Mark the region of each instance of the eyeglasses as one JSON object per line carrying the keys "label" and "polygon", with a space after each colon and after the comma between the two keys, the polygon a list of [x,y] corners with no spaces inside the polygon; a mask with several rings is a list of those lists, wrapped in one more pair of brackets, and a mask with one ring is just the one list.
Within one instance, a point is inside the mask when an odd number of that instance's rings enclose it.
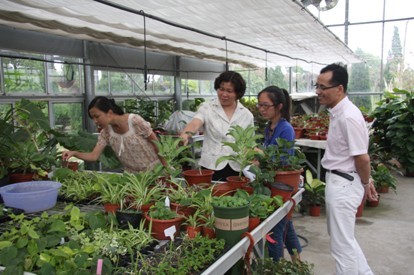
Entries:
{"label": "eyeglasses", "polygon": [[319,90],[324,91],[328,89],[334,88],[339,86],[342,84],[338,84],[333,86],[327,87],[323,85],[315,84],[314,86],[315,90]]}
{"label": "eyeglasses", "polygon": [[267,109],[275,105],[269,104],[265,104],[259,103],[256,105],[258,109],[259,108],[262,107],[263,109]]}

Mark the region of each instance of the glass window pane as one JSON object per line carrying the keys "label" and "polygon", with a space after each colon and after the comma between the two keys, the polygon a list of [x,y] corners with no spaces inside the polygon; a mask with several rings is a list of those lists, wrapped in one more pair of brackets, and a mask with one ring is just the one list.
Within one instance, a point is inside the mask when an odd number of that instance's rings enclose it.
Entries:
{"label": "glass window pane", "polygon": [[200,83],[200,91],[202,95],[216,95],[216,90],[214,88],[214,81],[210,80],[201,80]]}
{"label": "glass window pane", "polygon": [[[383,0],[363,0],[365,1],[357,0],[349,0],[349,20],[351,23],[364,22],[382,20],[383,16]],[[343,8],[343,13],[345,10]],[[346,1],[341,1],[344,2]]]}
{"label": "glass window pane", "polygon": [[[133,74],[130,74],[132,83],[133,85],[133,90],[134,94],[138,95],[142,94],[146,94],[144,83],[144,75],[142,74],[137,73]],[[147,85],[147,89],[148,91],[148,87]]]}
{"label": "glass window pane", "polygon": [[109,72],[107,71],[98,70],[94,70],[94,79],[95,93],[98,94],[109,94]]}
{"label": "glass window pane", "polygon": [[[75,64],[68,64],[71,63],[77,63],[81,61],[77,59],[59,58],[55,58],[54,60],[60,63],[48,63],[47,65],[48,71],[49,85],[49,92],[53,94],[70,93],[76,93],[78,94],[82,92],[82,81],[81,83],[82,75],[82,66]],[[64,65],[63,62],[68,62]]]}
{"label": "glass window pane", "polygon": [[199,86],[199,82],[198,80],[186,79],[182,79],[181,84],[182,95],[198,95],[200,92]]}
{"label": "glass window pane", "polygon": [[154,75],[150,75],[149,78],[149,84],[152,88],[153,90],[153,94],[164,95],[174,94],[173,93],[171,89],[173,86],[173,80],[172,76]]}
{"label": "glass window pane", "polygon": [[128,93],[132,94],[132,85],[131,80],[128,74],[121,72],[111,72],[109,73],[110,77],[110,92],[113,94],[128,94]]}
{"label": "glass window pane", "polygon": [[6,113],[9,112],[12,106],[11,104],[0,104],[0,118],[5,118]]}
{"label": "glass window pane", "polygon": [[40,61],[24,59],[10,58],[5,57],[3,60],[4,82],[6,94],[31,93],[45,93],[45,77],[44,62]]}
{"label": "glass window pane", "polygon": [[82,103],[55,103],[52,105],[55,119],[54,124],[55,128],[62,132],[70,134],[74,134],[82,130],[83,126],[82,113],[83,115],[82,107]]}

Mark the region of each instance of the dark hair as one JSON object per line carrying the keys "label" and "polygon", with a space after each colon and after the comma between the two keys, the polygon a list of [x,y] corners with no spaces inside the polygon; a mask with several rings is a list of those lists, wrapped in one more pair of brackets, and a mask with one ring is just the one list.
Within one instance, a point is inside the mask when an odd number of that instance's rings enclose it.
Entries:
{"label": "dark hair", "polygon": [[260,92],[258,94],[258,99],[262,93],[267,93],[272,102],[275,107],[280,104],[284,104],[281,110],[281,116],[287,120],[289,122],[290,122],[291,112],[291,98],[287,90],[280,88],[276,86],[268,86]]}
{"label": "dark hair", "polygon": [[114,113],[119,115],[123,115],[125,113],[124,112],[121,107],[120,107],[116,104],[114,99],[108,99],[107,97],[101,96],[97,96],[92,100],[88,106],[88,111],[89,117],[91,117],[89,113],[90,109],[94,108],[94,107],[105,113],[108,113],[110,109]]}
{"label": "dark hair", "polygon": [[333,63],[333,64],[328,65],[321,70],[320,73],[332,72],[332,77],[330,81],[331,86],[332,85],[342,85],[344,89],[345,93],[347,91],[348,79],[348,73],[346,68],[341,64],[337,63]]}
{"label": "dark hair", "polygon": [[215,79],[214,86],[215,90],[217,90],[220,88],[220,84],[224,82],[229,82],[233,84],[234,86],[235,91],[237,95],[237,99],[239,99],[243,97],[245,93],[246,89],[246,85],[245,81],[242,76],[238,73],[234,71],[226,71],[222,73]]}

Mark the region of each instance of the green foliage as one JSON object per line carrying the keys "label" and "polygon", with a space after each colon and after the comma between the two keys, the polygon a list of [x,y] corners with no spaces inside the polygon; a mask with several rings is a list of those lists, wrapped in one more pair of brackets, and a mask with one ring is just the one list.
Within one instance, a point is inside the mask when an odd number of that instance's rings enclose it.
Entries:
{"label": "green foliage", "polygon": [[126,196],[126,192],[124,188],[125,184],[125,180],[121,174],[94,173],[99,187],[98,196],[94,201],[101,203],[108,203],[122,205]]}
{"label": "green foliage", "polygon": [[17,103],[15,108],[6,113],[0,120],[0,125],[2,130],[0,133],[0,161],[12,172],[29,173],[36,172],[38,175],[45,176],[52,166],[56,164],[57,154],[56,141],[53,137],[53,132],[50,126],[47,118],[38,105],[35,104],[25,99],[23,99]]}
{"label": "green foliage", "polygon": [[378,144],[378,146],[389,152],[398,159],[407,172],[414,172],[414,97],[414,92],[404,90],[394,89],[394,93],[385,92],[384,99],[379,102],[379,106],[375,109],[372,115],[376,119],[373,125],[374,131],[374,142]]}
{"label": "green foliage", "polygon": [[185,146],[180,145],[182,139],[178,136],[168,135],[160,135],[158,140],[153,141],[158,149],[158,155],[162,157],[165,160],[166,164],[164,167],[167,176],[169,176],[172,178],[176,178],[181,172],[183,163],[195,163],[195,160],[187,156],[191,156],[190,144]]}
{"label": "green foliage", "polygon": [[375,188],[378,189],[382,187],[388,187],[396,191],[396,184],[397,182],[395,178],[390,171],[385,165],[379,164],[376,168],[371,170],[371,175],[374,181]]}
{"label": "green foliage", "polygon": [[286,259],[282,258],[278,261],[274,261],[270,258],[263,259],[258,259],[257,261],[256,270],[254,270],[253,274],[262,275],[314,275],[313,267],[314,269],[314,264],[309,263],[305,261],[298,260],[294,262],[290,261]]}
{"label": "green foliage", "polygon": [[242,169],[251,164],[256,157],[259,153],[255,150],[258,146],[258,140],[263,136],[259,134],[255,134],[256,128],[252,125],[247,126],[249,127],[244,128],[238,125],[233,125],[230,129],[227,135],[232,137],[235,141],[222,141],[223,146],[227,146],[231,148],[234,152],[234,154],[222,156],[216,160],[216,165],[226,160],[233,161],[240,165],[240,176],[242,176]]}
{"label": "green foliage", "polygon": [[313,177],[312,173],[310,170],[306,170],[306,174],[305,191],[304,196],[307,202],[311,205],[321,205],[324,203],[325,195],[325,183],[318,179],[314,178]]}
{"label": "green foliage", "polygon": [[97,195],[100,189],[97,178],[96,178],[94,173],[92,172],[81,171],[75,172],[70,169],[66,168],[57,168],[53,174],[52,179],[61,183],[62,185],[59,192],[61,196],[65,198],[76,202],[79,201],[90,201],[94,199]]}
{"label": "green foliage", "polygon": [[228,208],[239,207],[245,206],[249,204],[249,201],[245,198],[236,197],[226,196],[222,196],[220,197],[213,197],[212,204],[217,207],[224,207]]}
{"label": "green foliage", "polygon": [[151,206],[149,211],[148,214],[151,218],[161,220],[169,220],[178,217],[178,214],[174,211],[167,207],[165,205],[163,202],[156,202],[155,204]]}
{"label": "green foliage", "polygon": [[260,167],[265,169],[269,171],[294,171],[302,169],[303,166],[306,160],[305,154],[301,151],[299,147],[294,147],[294,141],[289,141],[285,139],[281,138],[276,138],[276,145],[270,145],[263,149],[264,154],[259,156]]}
{"label": "green foliage", "polygon": [[133,198],[126,207],[130,208],[132,207],[140,209],[142,206],[158,200],[162,197],[162,189],[159,185],[155,184],[161,172],[162,168],[160,165],[151,170],[134,174],[126,173],[124,175],[125,182],[124,186],[121,191],[125,196],[129,196]]}
{"label": "green foliage", "polygon": [[[100,212],[81,213],[78,207],[68,206],[63,214],[56,214],[50,215],[45,211],[38,217],[27,219],[24,214],[17,215],[12,215],[13,220],[11,223],[20,225],[18,226],[10,226],[0,237],[0,265],[7,267],[3,274],[10,274],[17,271],[23,275],[23,271],[34,272],[38,274],[53,274],[56,272],[61,274],[80,273],[89,271],[93,264],[97,259],[96,248],[94,244],[85,244],[72,239],[68,241],[68,236],[80,234],[90,235],[96,230],[105,226],[105,216]],[[62,243],[62,240],[67,240]]]}
{"label": "green foliage", "polygon": [[205,268],[213,263],[223,251],[225,247],[225,242],[221,239],[209,239],[198,235],[193,239],[185,238],[180,242],[171,243],[171,247],[166,246],[159,254],[151,255],[147,257],[138,258],[135,264],[133,265],[132,270],[128,268],[120,273],[118,274],[177,274],[181,275],[188,274],[200,274]]}

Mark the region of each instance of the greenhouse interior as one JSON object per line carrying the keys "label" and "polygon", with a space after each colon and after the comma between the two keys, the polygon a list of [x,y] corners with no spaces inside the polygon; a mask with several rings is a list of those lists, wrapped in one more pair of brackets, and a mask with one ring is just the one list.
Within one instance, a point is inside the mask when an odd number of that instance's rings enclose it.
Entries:
{"label": "greenhouse interior", "polygon": [[[414,221],[412,214],[414,187],[414,3],[402,0],[305,0],[257,1],[239,0],[217,1],[183,0],[138,1],[126,0],[2,0],[0,4],[0,250],[0,274],[198,274],[413,274],[409,264],[414,252]],[[337,210],[340,195],[332,195],[338,182],[347,181],[346,211]],[[281,176],[294,171],[292,183]],[[346,80],[336,74],[345,72]]]}

